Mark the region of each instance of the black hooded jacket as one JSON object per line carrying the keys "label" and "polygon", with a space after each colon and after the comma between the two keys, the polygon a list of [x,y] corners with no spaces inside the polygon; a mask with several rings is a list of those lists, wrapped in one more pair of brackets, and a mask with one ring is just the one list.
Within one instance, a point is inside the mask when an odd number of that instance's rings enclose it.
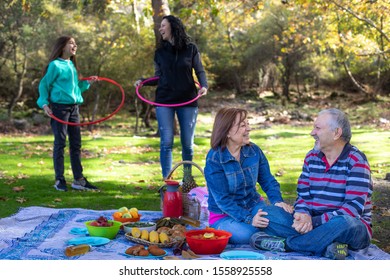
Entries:
{"label": "black hooded jacket", "polygon": [[[155,76],[159,76],[156,92],[156,102],[166,104],[176,104],[185,102],[194,99],[197,95],[197,88],[194,81],[193,74],[193,68],[194,70],[199,82],[202,87],[208,87],[205,71],[202,64],[199,52],[196,45],[190,42],[183,50],[178,50],[168,42],[164,42],[162,46],[155,51],[154,61],[155,67]],[[195,101],[186,106],[198,106],[197,101]]]}

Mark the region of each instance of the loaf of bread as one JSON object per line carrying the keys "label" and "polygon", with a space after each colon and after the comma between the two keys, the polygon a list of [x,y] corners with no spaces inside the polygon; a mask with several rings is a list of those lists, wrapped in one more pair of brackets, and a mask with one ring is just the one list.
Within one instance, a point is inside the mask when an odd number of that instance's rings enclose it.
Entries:
{"label": "loaf of bread", "polygon": [[155,256],[160,256],[165,254],[166,252],[162,249],[160,248],[156,245],[151,245],[148,247],[148,251],[151,252],[149,253]]}

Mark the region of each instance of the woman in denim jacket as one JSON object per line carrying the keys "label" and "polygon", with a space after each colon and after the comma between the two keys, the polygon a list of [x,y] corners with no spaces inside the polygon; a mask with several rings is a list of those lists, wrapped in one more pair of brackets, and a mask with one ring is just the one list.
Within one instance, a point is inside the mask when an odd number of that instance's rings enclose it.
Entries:
{"label": "woman in denim jacket", "polygon": [[[273,236],[282,227],[291,220],[292,207],[284,202],[281,195],[279,184],[271,173],[268,161],[261,149],[255,144],[250,141],[249,135],[250,129],[247,118],[248,113],[245,109],[229,108],[223,108],[216,114],[211,139],[211,147],[206,159],[205,173],[209,194],[208,208],[210,212],[209,223],[211,227],[228,231],[233,234],[229,242],[235,244],[249,243],[250,237],[255,233],[261,230]],[[256,183],[259,183],[272,205],[267,205],[256,189]]]}

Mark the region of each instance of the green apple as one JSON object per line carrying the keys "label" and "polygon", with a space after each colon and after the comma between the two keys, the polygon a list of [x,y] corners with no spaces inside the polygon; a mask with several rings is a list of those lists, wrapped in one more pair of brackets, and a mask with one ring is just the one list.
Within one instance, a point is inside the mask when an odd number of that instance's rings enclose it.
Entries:
{"label": "green apple", "polygon": [[128,212],[128,208],[126,207],[122,207],[118,209],[118,212],[124,213],[123,214]]}
{"label": "green apple", "polygon": [[132,218],[131,214],[129,213],[124,213],[122,216],[122,218]]}

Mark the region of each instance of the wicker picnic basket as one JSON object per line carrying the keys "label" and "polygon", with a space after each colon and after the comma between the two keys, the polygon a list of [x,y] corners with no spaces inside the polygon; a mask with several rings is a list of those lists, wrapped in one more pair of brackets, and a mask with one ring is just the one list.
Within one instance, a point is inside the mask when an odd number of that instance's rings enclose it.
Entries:
{"label": "wicker picnic basket", "polygon": [[169,242],[165,243],[157,243],[144,240],[140,238],[136,238],[132,236],[130,232],[129,232],[125,234],[125,238],[134,243],[135,243],[147,246],[154,245],[155,245],[161,248],[170,248],[179,243],[180,242],[182,241],[178,240],[173,240]]}
{"label": "wicker picnic basket", "polygon": [[181,179],[180,185],[181,185],[180,189],[182,194],[183,208],[183,216],[189,216],[189,203],[188,194],[193,188],[200,187],[207,187],[205,178],[203,168],[197,164],[191,161],[182,161],[174,165],[167,177],[167,179],[171,180],[180,181]]}

